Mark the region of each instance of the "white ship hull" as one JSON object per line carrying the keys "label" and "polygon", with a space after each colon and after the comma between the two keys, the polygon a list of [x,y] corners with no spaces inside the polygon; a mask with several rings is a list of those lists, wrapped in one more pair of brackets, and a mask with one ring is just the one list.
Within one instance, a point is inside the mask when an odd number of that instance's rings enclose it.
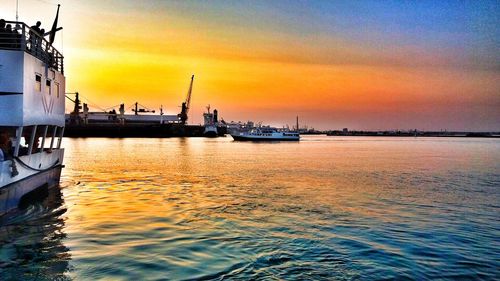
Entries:
{"label": "white ship hull", "polygon": [[239,141],[298,141],[300,140],[300,136],[298,134],[294,134],[282,132],[275,132],[267,134],[254,134],[246,132],[241,132],[239,133],[235,133],[231,134],[234,140]]}
{"label": "white ship hull", "polygon": [[[30,193],[35,191],[40,188],[50,188],[58,185],[59,183],[64,153],[64,149],[56,149],[51,153],[43,152],[19,157],[19,160],[11,160],[0,162],[0,216],[9,211],[18,207],[19,203],[29,196]],[[14,176],[12,173],[12,161],[14,161],[18,174]]]}
{"label": "white ship hull", "polygon": [[[37,189],[56,186],[59,182],[63,159],[64,151],[61,147],[61,142],[64,131],[65,93],[65,83],[63,57],[46,38],[40,35],[24,23],[20,22],[6,22],[16,27],[16,36],[6,37],[6,32],[0,29],[0,147],[1,151],[0,164],[0,215],[17,207],[24,199],[30,197]],[[43,197],[34,196],[39,200]]]}

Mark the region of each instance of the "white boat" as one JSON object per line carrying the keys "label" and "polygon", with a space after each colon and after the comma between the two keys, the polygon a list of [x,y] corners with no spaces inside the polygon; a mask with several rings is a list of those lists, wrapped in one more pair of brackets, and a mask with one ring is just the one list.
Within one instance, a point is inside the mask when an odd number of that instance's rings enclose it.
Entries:
{"label": "white boat", "polygon": [[216,111],[215,109],[213,113],[210,112],[210,105],[208,105],[207,108],[207,113],[203,113],[204,121],[204,131],[203,135],[207,137],[216,137],[218,136],[217,123],[218,123],[217,116],[217,109]]}
{"label": "white boat", "polygon": [[0,180],[0,215],[16,207],[27,198],[32,198],[53,187],[58,186],[63,165],[64,149],[60,147],[65,125],[65,83],[63,55],[52,46],[54,30],[48,41],[23,22],[4,21],[6,25],[11,25],[15,31],[5,29],[0,22]]}
{"label": "white boat", "polygon": [[235,141],[300,141],[300,136],[298,132],[286,130],[279,130],[275,128],[266,126],[264,127],[256,127],[246,131],[235,132],[231,133],[231,135]]}

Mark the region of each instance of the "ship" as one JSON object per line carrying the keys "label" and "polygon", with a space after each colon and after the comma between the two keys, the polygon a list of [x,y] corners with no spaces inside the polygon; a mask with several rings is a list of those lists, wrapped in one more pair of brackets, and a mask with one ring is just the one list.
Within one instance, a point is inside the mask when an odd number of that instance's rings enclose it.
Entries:
{"label": "ship", "polygon": [[53,45],[55,33],[62,28],[57,28],[58,8],[55,21],[51,31],[41,35],[37,25],[33,29],[23,22],[15,21],[0,21],[0,216],[22,204],[41,197],[51,188],[58,187],[63,166],[64,150],[61,143],[65,128],[65,82],[63,56]]}
{"label": "ship", "polygon": [[297,118],[297,130],[293,131],[285,128],[281,129],[269,126],[265,126],[259,125],[251,128],[240,130],[232,130],[230,134],[235,141],[300,141],[300,134],[298,130],[298,116]]}
{"label": "ship", "polygon": [[217,125],[218,121],[218,111],[215,109],[212,114],[210,111],[210,105],[208,105],[207,108],[207,112],[203,114],[204,120],[204,130],[203,135],[206,137],[217,137],[218,135]]}
{"label": "ship", "polygon": [[[66,124],[72,128],[76,126],[85,126],[95,124],[117,124],[121,125],[136,124],[141,124],[143,125],[152,124],[156,125],[161,124],[179,124],[184,125],[187,123],[194,81],[194,75],[192,75],[187,95],[185,100],[181,106],[181,112],[177,114],[168,115],[163,112],[163,107],[160,107],[160,113],[155,115],[155,110],[146,107],[136,102],[132,106],[131,110],[134,114],[126,114],[125,104],[120,104],[117,112],[115,108],[111,110],[104,109],[100,111],[90,111],[87,103],[82,103],[80,92],[70,93],[66,93],[66,98],[73,102],[74,106],[73,110],[70,114],[66,114]],[[73,98],[69,96],[75,96]]]}
{"label": "ship", "polygon": [[231,135],[235,141],[300,141],[300,135],[298,132],[285,130],[280,130],[276,128],[268,126],[264,126],[260,127],[255,127],[248,131],[233,132]]}
{"label": "ship", "polygon": [[[93,106],[101,109],[101,111],[90,111],[88,104],[81,102],[86,99],[79,92],[71,93],[66,93],[66,98],[74,103],[74,107],[70,114],[66,114],[66,122],[65,137],[109,137],[114,138],[147,137],[163,138],[172,137],[195,137],[212,136],[211,132],[205,133],[206,126],[199,124],[187,124],[194,81],[194,75],[192,75],[185,101],[182,101],[180,114],[166,114],[161,105],[159,112],[155,110],[142,105],[138,102],[127,108],[124,103],[113,107],[105,109],[95,105]],[[223,136],[226,131],[225,125],[215,122],[217,136]],[[133,113],[125,113],[130,109]]]}

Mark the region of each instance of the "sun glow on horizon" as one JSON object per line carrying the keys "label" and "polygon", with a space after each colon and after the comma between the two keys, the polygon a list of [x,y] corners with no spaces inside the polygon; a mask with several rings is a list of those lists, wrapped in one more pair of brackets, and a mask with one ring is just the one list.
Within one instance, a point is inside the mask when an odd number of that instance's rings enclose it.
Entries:
{"label": "sun glow on horizon", "polygon": [[[62,1],[61,23],[64,27],[64,50],[68,92],[77,91],[103,108],[125,102],[127,106],[137,101],[151,108],[165,107],[168,114],[176,114],[188,88],[191,73],[195,76],[190,122],[201,122],[201,113],[207,103],[218,109],[225,120],[252,120],[278,124],[292,123],[296,114],[309,125],[321,129],[335,129],[346,127],[361,129],[386,129],[401,128],[473,130],[498,130],[500,95],[499,56],[489,50],[495,47],[494,33],[499,29],[491,25],[499,22],[484,8],[495,4],[488,1],[471,7],[476,13],[469,12],[461,5],[450,3],[430,5],[417,3],[419,13],[405,10],[407,4],[384,4],[368,1],[360,3],[315,1],[310,4],[256,1],[248,3],[151,1],[138,3],[127,1],[88,2]],[[43,25],[50,26],[54,6],[27,0],[22,8],[23,19],[38,19],[36,7],[42,5]],[[466,39],[464,46],[449,45],[455,39]],[[429,15],[436,25],[429,27],[422,15]],[[0,4],[12,11],[12,2],[1,0]],[[461,21],[465,21],[461,33],[454,27]],[[450,16],[441,15],[441,9],[450,9]],[[363,17],[371,7],[375,16]],[[0,10],[1,19],[10,15]]]}

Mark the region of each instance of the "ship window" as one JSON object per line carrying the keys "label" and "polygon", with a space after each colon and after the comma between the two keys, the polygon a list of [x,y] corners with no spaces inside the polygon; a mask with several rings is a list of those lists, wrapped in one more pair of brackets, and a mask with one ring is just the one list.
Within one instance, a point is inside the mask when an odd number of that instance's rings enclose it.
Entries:
{"label": "ship window", "polygon": [[60,91],[59,87],[59,83],[54,83],[55,85],[55,90],[57,98],[59,98],[59,89]]}
{"label": "ship window", "polygon": [[46,91],[50,96],[51,94],[51,82],[50,80],[46,80]]}
{"label": "ship window", "polygon": [[41,91],[41,75],[36,74],[35,77],[35,90],[39,92]]}

